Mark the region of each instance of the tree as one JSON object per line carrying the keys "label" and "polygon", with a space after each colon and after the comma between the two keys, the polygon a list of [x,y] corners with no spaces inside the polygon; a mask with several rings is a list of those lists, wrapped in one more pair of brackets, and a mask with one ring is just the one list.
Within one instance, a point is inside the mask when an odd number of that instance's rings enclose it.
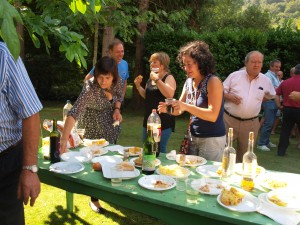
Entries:
{"label": "tree", "polygon": [[[88,49],[82,40],[83,40],[84,36],[69,29],[68,26],[62,24],[62,20],[51,17],[59,11],[62,15],[71,10],[74,14],[78,12],[84,14],[88,9],[95,13],[100,12],[100,0],[89,0],[85,1],[79,0],[63,0],[54,2],[51,4],[45,0],[38,0],[34,3],[28,0],[18,1],[15,5],[13,1],[0,0],[1,5],[0,10],[1,28],[0,35],[6,43],[15,59],[20,55],[20,43],[15,24],[23,24],[34,44],[38,48],[41,46],[40,37],[43,41],[48,52],[51,45],[48,39],[50,35],[55,36],[58,41],[60,42],[59,51],[64,52],[67,59],[72,62],[74,59],[78,65],[86,68],[86,62],[84,58],[87,54]],[[30,6],[34,5],[38,9],[37,13],[31,10]],[[52,13],[48,13],[52,10]]]}

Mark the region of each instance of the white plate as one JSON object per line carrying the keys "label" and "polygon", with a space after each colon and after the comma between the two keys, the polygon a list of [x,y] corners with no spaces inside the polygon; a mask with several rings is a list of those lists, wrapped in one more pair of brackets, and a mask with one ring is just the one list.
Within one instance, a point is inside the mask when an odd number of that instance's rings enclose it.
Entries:
{"label": "white plate", "polygon": [[[86,146],[92,146],[92,143],[93,139],[83,139],[83,145]],[[104,147],[110,144],[109,143],[107,140],[105,143],[101,145],[96,145],[100,147]]]}
{"label": "white plate", "polygon": [[112,146],[108,146],[104,148],[107,149],[109,151],[114,151],[119,152],[117,151],[122,150],[125,148],[123,146],[119,145],[110,145]]}
{"label": "white plate", "polygon": [[[233,205],[229,206],[225,205],[221,202],[221,194],[219,194],[217,198],[217,202],[222,206],[230,210],[240,212],[255,212],[260,205],[260,203],[259,199],[250,194],[250,193],[242,191],[246,194],[245,195],[242,201],[237,205]],[[241,191],[241,189],[237,189],[240,191]]]}
{"label": "white plate", "polygon": [[74,151],[70,151],[65,153],[64,153],[60,156],[63,161],[70,162],[88,162],[90,159],[89,160],[88,155],[81,152]]}
{"label": "white plate", "polygon": [[[159,191],[168,190],[174,188],[176,185],[176,181],[172,178],[168,176],[160,175],[147,175],[149,176],[144,176],[139,179],[138,181],[139,185],[145,188],[150,190]],[[169,186],[165,188],[161,188],[155,187],[155,183],[158,181],[162,181],[164,183],[169,184]]]}
{"label": "white plate", "polygon": [[52,171],[56,173],[67,174],[71,174],[79,172],[83,170],[84,170],[84,165],[78,162],[60,162],[52,164],[49,168],[49,170]]}
{"label": "white plate", "polygon": [[[123,179],[131,179],[139,176],[140,175],[140,171],[138,169],[134,169],[134,171],[123,171],[122,178]],[[112,178],[111,169],[109,168],[114,167],[117,165],[115,164],[104,164],[102,167],[103,176],[106,178]]]}
{"label": "white plate", "polygon": [[[270,191],[266,196],[266,199],[269,203],[278,208],[285,209],[293,210],[297,210],[300,209],[300,194],[299,194],[296,192],[287,189],[283,189],[279,190]],[[287,205],[285,206],[280,206],[271,201],[270,199],[272,196],[276,196],[281,200],[287,203]]]}
{"label": "white plate", "polygon": [[[139,165],[136,165],[134,161],[134,160],[138,158],[139,157],[133,157],[135,158],[131,158],[130,161],[131,163],[135,165],[135,167],[141,168],[143,166]],[[155,161],[155,166],[158,166],[162,163],[161,162],[160,160],[156,158]]]}
{"label": "white plate", "polygon": [[221,165],[221,164],[219,165],[203,165],[196,168],[196,172],[197,172],[202,175],[209,177],[218,177],[219,179],[220,175],[217,172],[219,168]]}
{"label": "white plate", "polygon": [[[237,163],[234,168],[235,172],[236,173],[241,176],[243,175],[242,163]],[[258,166],[256,172],[256,174],[257,176],[262,175],[265,173],[265,168],[264,168],[260,166]]]}
{"label": "white plate", "polygon": [[[204,158],[199,156],[191,155],[186,155],[185,158],[186,156],[186,161],[184,166],[198,166],[203,165],[207,163],[207,160]],[[178,154],[176,156],[176,161],[179,165],[180,160],[180,156],[182,155]]]}
{"label": "white plate", "polygon": [[[176,173],[175,171],[176,175],[174,174],[175,175],[165,174],[160,172],[159,168],[156,169],[156,173],[160,175],[171,176],[169,177],[176,178],[181,178],[188,177],[190,175],[191,171],[189,169],[182,167],[180,167]],[[174,166],[179,167],[176,163]],[[171,166],[173,166],[172,164]]]}
{"label": "white plate", "polygon": [[94,146],[89,146],[87,147],[81,148],[80,151],[81,152],[88,155],[89,154],[91,153],[92,155],[92,157],[100,156],[105,154],[109,151],[107,149],[100,147],[96,146],[98,147]]}
{"label": "white plate", "polygon": [[100,165],[104,164],[106,164],[113,163],[111,164],[121,163],[123,161],[121,157],[120,159],[121,155],[120,157],[116,156],[110,156],[104,155],[106,156],[102,156],[96,157],[91,160],[93,164],[94,163],[98,162],[102,164]]}
{"label": "white plate", "polygon": [[[229,185],[221,180],[217,179],[205,178],[200,178],[202,179],[198,179],[192,182],[192,187],[196,190],[204,194],[215,195],[219,195],[221,192],[223,188],[228,186]],[[200,188],[205,186],[206,184],[208,188],[208,191],[201,190]]]}
{"label": "white plate", "polygon": [[[293,180],[294,182],[300,178],[294,177],[293,177],[288,174],[284,173],[268,172],[267,171],[261,180],[261,183],[260,183],[262,187],[272,190],[275,190],[283,188],[289,188],[293,186],[291,184]],[[294,186],[296,184],[295,182]]]}
{"label": "white plate", "polygon": [[[124,153],[124,149],[133,148],[135,146],[128,146],[130,147],[127,146],[125,147],[123,147],[123,149],[120,149],[118,150],[119,154],[123,155]],[[142,154],[142,148],[140,148],[140,152],[139,152],[135,154],[129,152],[129,156],[140,156],[138,155]]]}

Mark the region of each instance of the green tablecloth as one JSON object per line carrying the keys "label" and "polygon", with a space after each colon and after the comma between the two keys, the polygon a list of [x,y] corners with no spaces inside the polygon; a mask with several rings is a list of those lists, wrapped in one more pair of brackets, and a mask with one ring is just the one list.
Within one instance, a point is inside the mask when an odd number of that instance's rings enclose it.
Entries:
{"label": "green tablecloth", "polygon": [[[218,204],[215,196],[200,194],[199,197],[200,199],[199,204],[193,205],[186,203],[186,199],[185,192],[176,190],[175,188],[165,191],[153,191],[142,188],[138,183],[138,180],[143,174],[136,178],[128,180],[123,180],[122,185],[118,187],[111,186],[110,180],[103,177],[102,172],[93,171],[91,163],[84,163],[85,169],[81,172],[69,175],[60,174],[49,171],[50,162],[47,160],[39,159],[39,175],[41,182],[63,189],[71,193],[67,194],[69,207],[73,208],[72,201],[72,193],[84,194],[95,197],[114,204],[152,216],[172,225],[181,224],[197,224],[201,223],[208,224],[277,224],[272,220],[256,212],[244,213],[234,212],[227,209]],[[159,158],[163,165],[175,164],[175,161],[166,160],[165,154],[160,154]],[[195,171],[195,168],[188,168],[192,171],[190,177],[199,178],[202,176]],[[108,152],[109,155],[117,154],[113,152]],[[257,195],[259,192],[253,193]]]}

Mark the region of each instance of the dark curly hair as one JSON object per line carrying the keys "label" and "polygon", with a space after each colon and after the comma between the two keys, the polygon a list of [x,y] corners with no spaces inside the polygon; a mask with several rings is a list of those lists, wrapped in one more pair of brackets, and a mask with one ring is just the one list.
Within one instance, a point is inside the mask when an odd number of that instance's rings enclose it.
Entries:
{"label": "dark curly hair", "polygon": [[179,55],[178,53],[177,59],[179,62],[182,68],[184,67],[182,57],[186,55],[190,56],[198,65],[200,72],[203,76],[206,76],[210,74],[215,72],[215,61],[213,56],[209,49],[209,45],[202,41],[197,40],[199,41],[193,41],[186,44],[179,49]]}

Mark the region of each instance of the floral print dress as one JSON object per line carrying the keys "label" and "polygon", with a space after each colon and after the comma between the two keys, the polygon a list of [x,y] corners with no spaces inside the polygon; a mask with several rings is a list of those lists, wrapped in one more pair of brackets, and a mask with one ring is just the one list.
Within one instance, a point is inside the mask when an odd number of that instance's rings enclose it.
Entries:
{"label": "floral print dress", "polygon": [[104,138],[110,143],[116,143],[118,139],[120,132],[120,126],[113,127],[113,111],[115,103],[121,99],[122,87],[122,81],[123,80],[119,79],[116,85],[111,88],[111,92],[113,97],[110,101],[106,96],[103,90],[97,82],[95,83],[93,82],[94,78],[92,78],[86,82],[81,93],[72,108],[69,112],[68,115],[72,116],[78,123],[78,127],[85,128],[85,138],[90,139],[97,139]]}

